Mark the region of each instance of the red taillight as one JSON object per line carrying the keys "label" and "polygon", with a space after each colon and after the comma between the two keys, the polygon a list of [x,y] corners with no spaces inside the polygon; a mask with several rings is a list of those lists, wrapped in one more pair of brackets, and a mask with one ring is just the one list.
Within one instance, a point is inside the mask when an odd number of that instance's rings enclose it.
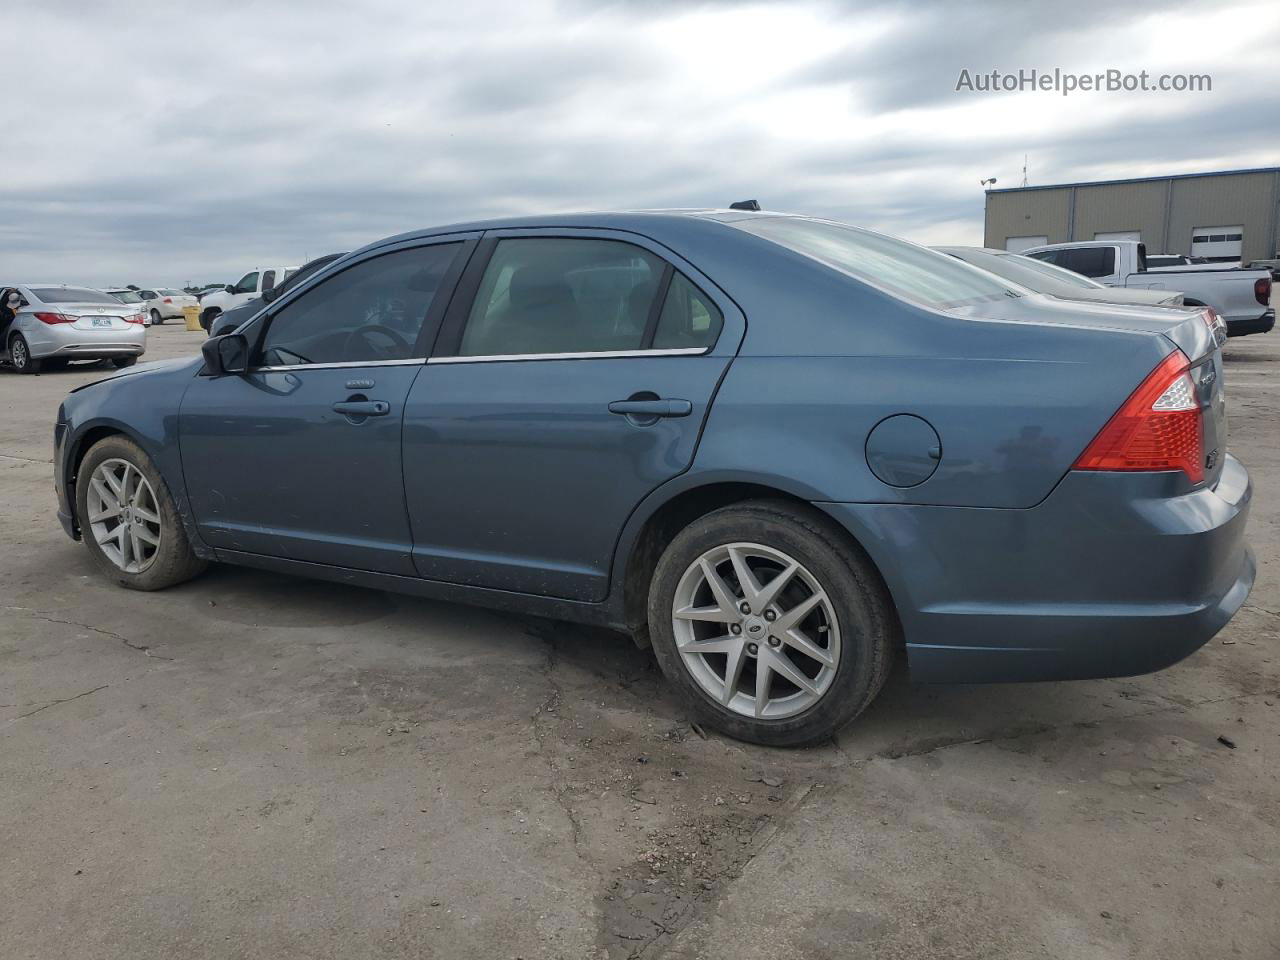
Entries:
{"label": "red taillight", "polygon": [[1195,384],[1190,375],[1188,360],[1182,352],[1175,350],[1153,370],[1088,446],[1073,467],[1079,470],[1112,471],[1153,471],[1182,470],[1193,483],[1203,482],[1204,476],[1202,413]]}
{"label": "red taillight", "polygon": [[1272,277],[1265,277],[1255,281],[1254,288],[1255,298],[1260,305],[1265,306],[1269,306],[1272,288]]}
{"label": "red taillight", "polygon": [[34,315],[37,319],[46,324],[51,325],[75,322],[78,318],[74,316],[53,312],[35,312]]}
{"label": "red taillight", "polygon": [[145,324],[145,318],[143,314],[139,313],[124,318],[127,323],[140,324]]}
{"label": "red taillight", "polygon": [[172,304],[172,298],[168,297],[164,297],[166,298],[163,298],[163,302],[167,304]]}
{"label": "red taillight", "polygon": [[1218,346],[1222,346],[1228,338],[1228,332],[1225,322],[1214,308],[1206,306],[1200,310],[1202,318],[1210,329],[1214,336],[1215,342]]}

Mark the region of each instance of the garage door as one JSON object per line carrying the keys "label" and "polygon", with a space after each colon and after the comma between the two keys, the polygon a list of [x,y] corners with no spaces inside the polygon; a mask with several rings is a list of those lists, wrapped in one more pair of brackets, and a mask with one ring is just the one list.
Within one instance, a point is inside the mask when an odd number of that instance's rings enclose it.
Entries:
{"label": "garage door", "polygon": [[1014,253],[1019,253],[1023,250],[1033,247],[1047,244],[1048,240],[1047,236],[1024,236],[1022,237],[1009,237],[1006,241],[1006,251]]}
{"label": "garage door", "polygon": [[1094,240],[1107,242],[1124,241],[1141,241],[1141,235],[1140,231],[1120,231],[1118,232],[1099,232],[1094,234]]}
{"label": "garage door", "polygon": [[1191,256],[1202,257],[1215,261],[1231,261],[1240,260],[1242,252],[1243,226],[1226,226],[1196,227],[1192,233]]}

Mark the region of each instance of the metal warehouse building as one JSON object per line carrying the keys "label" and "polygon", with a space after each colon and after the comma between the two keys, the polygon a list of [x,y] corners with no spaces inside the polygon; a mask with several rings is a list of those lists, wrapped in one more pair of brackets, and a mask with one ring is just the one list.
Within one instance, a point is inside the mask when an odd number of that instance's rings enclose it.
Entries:
{"label": "metal warehouse building", "polygon": [[1276,257],[1280,244],[1280,167],[1183,175],[989,190],[986,197],[985,246],[1016,251],[1040,244],[1101,239],[1139,239],[1149,254],[1176,253],[1218,260],[1256,260]]}

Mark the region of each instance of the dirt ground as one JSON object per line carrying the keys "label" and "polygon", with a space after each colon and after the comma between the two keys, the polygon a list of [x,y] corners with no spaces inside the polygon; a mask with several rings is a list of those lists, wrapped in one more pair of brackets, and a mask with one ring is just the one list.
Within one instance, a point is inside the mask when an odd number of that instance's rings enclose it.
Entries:
{"label": "dirt ground", "polygon": [[[1124,680],[982,687],[913,686],[901,663],[876,706],[828,747],[769,751],[697,732],[644,653],[613,634],[227,567],[171,591],[143,596],[110,586],[57,525],[51,479],[51,424],[63,394],[105,372],[84,369],[25,378],[0,370],[0,750],[0,958],[486,958],[983,958],[1275,958],[1280,956],[1280,367],[1280,332],[1229,343],[1227,376],[1232,451],[1250,466],[1256,488],[1250,531],[1260,570],[1251,600],[1219,637],[1187,661],[1156,675]],[[193,353],[202,337],[171,325],[151,330],[147,360]]]}

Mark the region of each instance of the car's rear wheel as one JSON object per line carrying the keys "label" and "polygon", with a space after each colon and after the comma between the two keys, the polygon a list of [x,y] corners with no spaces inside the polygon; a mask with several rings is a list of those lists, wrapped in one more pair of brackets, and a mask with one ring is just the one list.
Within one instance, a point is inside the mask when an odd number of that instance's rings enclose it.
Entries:
{"label": "car's rear wheel", "polygon": [[207,563],[194,555],[172,497],[161,475],[145,452],[133,441],[117,434],[100,440],[86,453],[76,476],[76,508],[84,542],[97,563],[115,581],[134,590],[160,590],[192,578],[204,570]]}
{"label": "car's rear wheel", "polygon": [[890,600],[870,562],[817,512],[781,501],[752,501],[720,509],[694,522],[674,539],[657,564],[650,589],[648,619],[655,653],[666,676],[679,687],[701,721],[736,738],[769,745],[797,745],[825,739],[864,710],[881,689],[891,666],[897,627]]}
{"label": "car's rear wheel", "polygon": [[21,334],[15,334],[10,342],[9,350],[11,363],[16,371],[23,374],[35,374],[40,372],[42,362],[32,357],[28,343]]}
{"label": "car's rear wheel", "polygon": [[157,309],[153,308],[150,312],[150,316],[152,325],[163,325],[164,321],[164,318]]}
{"label": "car's rear wheel", "polygon": [[130,367],[137,362],[137,356],[128,356],[126,357],[120,357],[112,358],[113,365],[118,368],[125,368]]}

